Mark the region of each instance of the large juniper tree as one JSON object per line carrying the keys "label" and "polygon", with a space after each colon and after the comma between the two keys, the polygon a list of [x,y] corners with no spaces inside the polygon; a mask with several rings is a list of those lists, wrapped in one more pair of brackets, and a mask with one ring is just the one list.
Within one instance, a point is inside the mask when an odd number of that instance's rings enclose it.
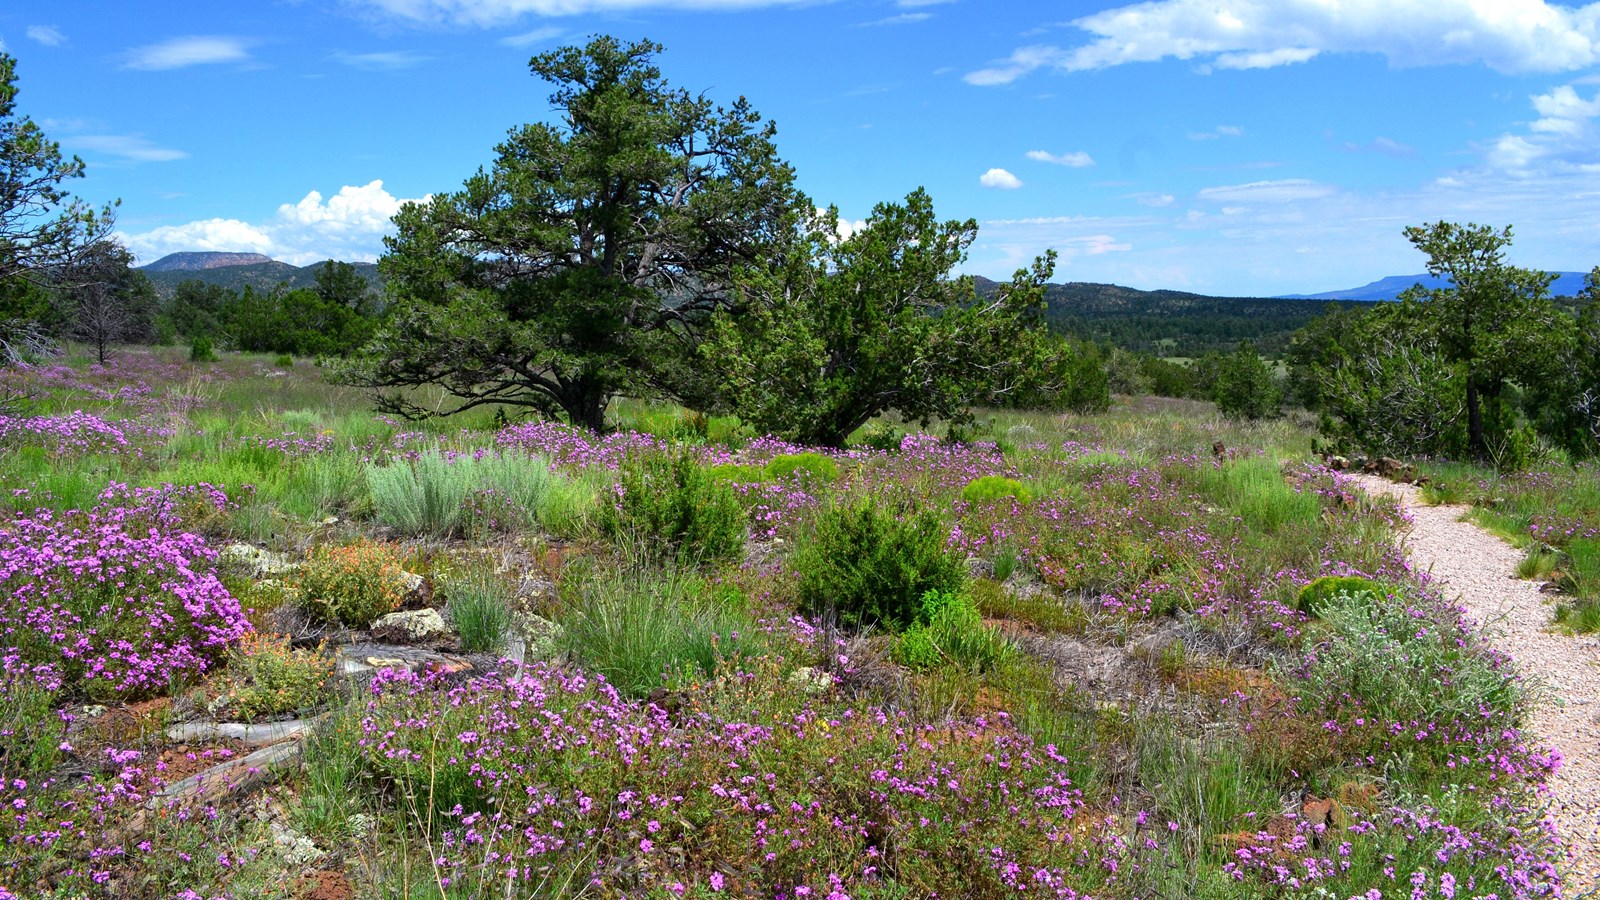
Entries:
{"label": "large juniper tree", "polygon": [[[343,370],[348,381],[374,389],[382,407],[411,417],[501,403],[564,416],[573,423],[601,430],[608,401],[618,393],[646,393],[682,367],[661,360],[692,345],[699,321],[729,301],[732,272],[760,257],[795,203],[791,169],[776,156],[773,124],[763,121],[742,97],[725,108],[666,82],[651,60],[661,47],[648,41],[626,44],[602,35],[583,47],[565,47],[532,58],[531,73],[553,83],[556,121],[514,128],[491,166],[468,179],[462,190],[403,207],[382,262],[392,316],[359,363]],[[445,410],[422,408],[407,397],[408,387],[441,385],[454,400]]]}
{"label": "large juniper tree", "polygon": [[840,446],[851,432],[880,413],[891,411],[926,423],[933,418],[963,421],[973,403],[1002,402],[1013,392],[1041,393],[1060,387],[1037,382],[1051,374],[1046,358],[1056,350],[1041,322],[1044,286],[1053,270],[1055,254],[1048,253],[989,296],[978,296],[971,278],[952,276],[978,233],[975,221],[938,221],[928,194],[919,188],[902,203],[878,204],[864,227],[841,239],[836,210],[800,219],[783,251],[747,270],[741,279],[738,315],[719,315],[713,339],[703,347],[734,409],[757,428],[805,444]]}

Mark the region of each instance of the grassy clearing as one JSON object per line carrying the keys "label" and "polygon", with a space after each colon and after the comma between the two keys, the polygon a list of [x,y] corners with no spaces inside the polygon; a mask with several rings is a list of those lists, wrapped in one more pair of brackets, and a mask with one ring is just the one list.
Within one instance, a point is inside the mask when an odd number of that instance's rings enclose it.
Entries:
{"label": "grassy clearing", "polygon": [[[0,800],[18,810],[0,830],[5,887],[45,885],[57,896],[302,896],[331,879],[361,897],[789,897],[1038,896],[1163,897],[1540,896],[1554,876],[1533,805],[1549,764],[1516,730],[1526,701],[1511,673],[1419,586],[1391,547],[1396,513],[1307,462],[1311,435],[1292,420],[1237,427],[1202,404],[1129,399],[1101,417],[982,411],[961,444],[890,421],[870,423],[846,455],[756,440],[736,423],[660,404],[619,402],[628,430],[602,439],[539,423],[495,429],[492,414],[415,426],[366,415],[359,396],[319,383],[313,367],[230,355],[200,367],[163,352],[128,355],[108,372],[75,366],[25,374],[39,389],[26,425],[0,430],[0,477],[29,488],[7,501],[29,521],[93,506],[110,485],[213,484],[226,493],[109,498],[99,520],[125,532],[158,506],[157,545],[203,579],[215,546],[243,538],[310,568],[287,574],[258,563],[230,563],[225,588],[256,610],[229,617],[286,637],[226,635],[215,652],[124,693],[47,664],[44,645],[22,641],[4,661]],[[230,689],[259,717],[327,714],[298,767],[264,790],[150,820],[142,803],[190,760],[161,734],[168,723],[209,721]],[[465,673],[386,675],[352,696],[320,683],[315,646],[392,608],[439,610],[454,632],[428,645],[456,653],[523,647],[527,665],[485,662]],[[1554,526],[1548,510],[1586,522],[1580,485],[1504,483],[1493,514]],[[50,530],[0,580],[17,616],[41,584],[84,586],[87,569],[57,569]],[[1583,588],[1600,558],[1590,537],[1566,534],[1530,571]],[[1371,576],[1390,592],[1296,609],[1303,586],[1326,575]],[[182,606],[155,581],[130,602]],[[71,805],[88,825],[62,831],[55,811]],[[61,711],[87,723],[66,734]]]}

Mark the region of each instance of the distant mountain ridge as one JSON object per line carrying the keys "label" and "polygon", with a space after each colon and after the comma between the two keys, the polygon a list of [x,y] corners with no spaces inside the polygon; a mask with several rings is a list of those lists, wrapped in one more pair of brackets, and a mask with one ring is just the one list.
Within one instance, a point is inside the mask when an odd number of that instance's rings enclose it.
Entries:
{"label": "distant mountain ridge", "polygon": [[[1312,294],[1300,294],[1280,295],[1277,299],[1314,300],[1339,300],[1363,302],[1396,300],[1401,293],[1417,284],[1430,289],[1448,287],[1451,283],[1447,277],[1433,276],[1424,273],[1415,275],[1389,276],[1357,288]],[[1587,273],[1571,272],[1558,272],[1556,281],[1551,284],[1550,292],[1553,297],[1575,296],[1583,289]]]}
{"label": "distant mountain ridge", "polygon": [[[195,280],[241,292],[247,287],[260,291],[270,291],[282,284],[291,289],[314,287],[316,272],[326,261],[298,267],[255,253],[187,252],[171,254],[141,268],[153,284],[162,300],[170,298],[181,282]],[[351,266],[376,290],[382,289],[377,267],[374,263],[355,262]]]}
{"label": "distant mountain ridge", "polygon": [[141,268],[145,273],[176,271],[196,271],[234,266],[274,262],[271,258],[259,253],[229,252],[178,252],[167,255]]}

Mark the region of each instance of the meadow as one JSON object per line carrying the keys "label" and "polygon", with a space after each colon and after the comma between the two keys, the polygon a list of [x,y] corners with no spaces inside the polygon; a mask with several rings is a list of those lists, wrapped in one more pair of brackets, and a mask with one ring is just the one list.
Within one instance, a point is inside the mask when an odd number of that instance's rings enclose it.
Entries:
{"label": "meadow", "polygon": [[[0,897],[739,897],[1482,898],[1558,897],[1564,848],[1543,822],[1542,785],[1561,760],[1519,730],[1537,693],[1394,548],[1400,512],[1316,463],[1306,422],[1225,422],[1208,403],[1125,397],[1100,416],[980,410],[975,426],[929,434],[891,420],[869,423],[842,452],[792,446],[673,406],[631,401],[612,411],[623,427],[607,436],[483,414],[414,424],[372,415],[360,393],[328,385],[309,362],[236,354],[198,365],[173,351],[126,349],[104,368],[81,358],[0,371],[4,663],[0,683]],[[1558,520],[1508,498],[1481,508],[1579,560],[1585,506]],[[258,765],[249,728],[302,722],[302,735]],[[1491,499],[1523,496],[1496,482]]]}

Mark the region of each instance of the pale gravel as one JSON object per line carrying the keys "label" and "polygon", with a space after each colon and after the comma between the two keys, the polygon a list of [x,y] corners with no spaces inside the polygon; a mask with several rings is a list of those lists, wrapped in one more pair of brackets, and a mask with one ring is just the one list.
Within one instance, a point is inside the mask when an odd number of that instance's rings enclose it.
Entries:
{"label": "pale gravel", "polygon": [[1571,854],[1565,886],[1568,896],[1593,896],[1600,886],[1600,642],[1592,637],[1575,637],[1552,630],[1553,598],[1540,592],[1538,583],[1518,579],[1515,573],[1523,552],[1463,518],[1469,510],[1466,506],[1430,506],[1422,503],[1419,488],[1369,476],[1355,476],[1355,481],[1371,494],[1394,496],[1414,523],[1400,539],[1416,570],[1430,572],[1444,595],[1462,605],[1495,647],[1511,656],[1522,673],[1543,685],[1542,698],[1535,709],[1526,730],[1564,755],[1564,765],[1549,781],[1549,813]]}

